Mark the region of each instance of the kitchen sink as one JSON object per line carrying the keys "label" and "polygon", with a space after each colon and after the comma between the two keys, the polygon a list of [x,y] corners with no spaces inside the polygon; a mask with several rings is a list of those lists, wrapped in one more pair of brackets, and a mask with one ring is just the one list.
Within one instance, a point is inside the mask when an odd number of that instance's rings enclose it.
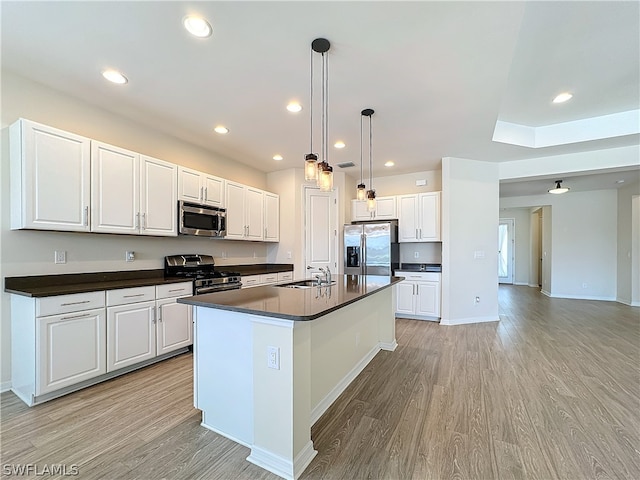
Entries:
{"label": "kitchen sink", "polygon": [[318,281],[314,279],[309,279],[305,280],[301,280],[282,284],[275,285],[279,287],[289,288],[306,289],[316,287],[326,287],[331,286],[336,284],[336,281],[326,282],[321,281],[319,284]]}

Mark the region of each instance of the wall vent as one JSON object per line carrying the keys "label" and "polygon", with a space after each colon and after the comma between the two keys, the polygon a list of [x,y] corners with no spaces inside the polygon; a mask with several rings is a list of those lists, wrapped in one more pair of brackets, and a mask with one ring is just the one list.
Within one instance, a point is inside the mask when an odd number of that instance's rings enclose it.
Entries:
{"label": "wall vent", "polygon": [[352,162],[343,162],[345,163],[341,163],[335,164],[340,168],[348,168],[353,167],[356,165]]}

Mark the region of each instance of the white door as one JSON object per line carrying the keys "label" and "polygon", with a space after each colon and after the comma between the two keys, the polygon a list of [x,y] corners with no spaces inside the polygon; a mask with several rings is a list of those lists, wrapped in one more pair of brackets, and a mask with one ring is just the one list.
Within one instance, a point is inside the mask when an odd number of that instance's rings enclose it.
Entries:
{"label": "white door", "polygon": [[139,230],[139,191],[140,187],[139,174],[139,154],[95,141],[91,141],[91,181],[92,199],[91,208],[92,212],[91,223],[93,232],[137,234]]}
{"label": "white door", "polygon": [[181,166],[178,169],[178,199],[184,201],[196,203],[201,203],[203,196],[203,188],[201,180],[201,173]]}
{"label": "white door", "polygon": [[398,197],[398,242],[414,242],[418,241],[418,212],[419,206],[418,199],[418,195],[402,195]]}
{"label": "white door", "polygon": [[245,239],[246,231],[246,225],[244,216],[245,206],[245,186],[234,182],[226,181],[226,187],[225,204],[227,209],[226,214],[227,228],[226,239]]}
{"label": "white door", "polygon": [[514,219],[500,219],[499,223],[498,248],[498,273],[499,283],[513,284],[514,256]]}
{"label": "white door", "polygon": [[264,194],[264,211],[265,233],[264,241],[279,242],[279,195],[266,192]]}
{"label": "white door", "polygon": [[155,307],[155,301],[128,304],[107,308],[107,371],[110,372],[152,358],[156,355],[156,332],[154,311]]}
{"label": "white door", "polygon": [[416,282],[416,315],[433,316],[439,317],[440,293],[439,282]]}
{"label": "white door", "polygon": [[260,241],[264,240],[264,195],[262,190],[257,189],[250,187],[246,187],[245,192],[245,216],[247,227],[247,232],[246,236],[247,240]]}
{"label": "white door", "polygon": [[37,334],[36,363],[37,367],[36,382],[36,395],[47,393],[97,376],[106,373],[105,354],[106,347],[105,330],[105,308],[37,318]]}
{"label": "white door", "polygon": [[305,268],[307,268],[307,278],[319,273],[319,267],[326,268],[328,265],[333,273],[338,271],[336,258],[338,229],[337,224],[337,192],[322,192],[316,187],[305,187]]}
{"label": "white door", "polygon": [[[12,228],[48,229],[70,231],[89,231],[88,214],[90,199],[90,139],[25,120],[22,120],[10,127],[11,145],[21,145],[21,152],[11,151],[11,168],[17,172],[24,171],[22,199],[24,204],[12,205]],[[16,205],[19,211],[14,211]]]}
{"label": "white door", "polygon": [[168,236],[177,236],[177,165],[142,155],[140,157],[141,170],[140,174],[141,178],[140,207],[141,212],[140,225],[140,233],[145,235]]}
{"label": "white door", "polygon": [[406,280],[396,285],[396,314],[406,314],[411,315],[415,314],[415,283]]}
{"label": "white door", "polygon": [[224,201],[224,179],[205,174],[202,176],[203,184],[203,203],[207,205],[218,207],[223,207]]}
{"label": "white door", "polygon": [[170,352],[177,349],[191,345],[193,341],[192,307],[190,305],[180,304],[176,302],[177,298],[170,298],[156,301],[157,313],[156,331],[157,343],[156,354],[159,355]]}

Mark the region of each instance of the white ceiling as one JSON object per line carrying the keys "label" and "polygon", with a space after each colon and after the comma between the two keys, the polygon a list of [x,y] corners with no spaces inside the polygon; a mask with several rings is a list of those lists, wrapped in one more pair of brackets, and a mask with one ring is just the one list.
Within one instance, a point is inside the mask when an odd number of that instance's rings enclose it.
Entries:
{"label": "white ceiling", "polygon": [[[309,123],[310,45],[313,38],[324,37],[332,41],[329,53],[329,143],[342,139],[348,146],[341,150],[330,149],[330,164],[353,161],[357,166],[345,171],[355,178],[360,174],[360,110],[373,107],[373,176],[439,169],[445,155],[497,162],[640,144],[638,133],[541,148],[530,148],[491,141],[497,120],[533,128],[640,109],[640,2],[419,2],[235,2],[2,2],[2,68],[34,80],[266,172],[302,166],[304,154],[309,152]],[[190,37],[180,23],[187,13],[199,13],[211,21],[215,33],[208,39]],[[124,87],[106,83],[100,73],[108,67],[120,69],[130,80]],[[564,105],[551,104],[552,97],[565,90],[573,91],[575,97]],[[300,114],[290,114],[284,107],[294,98],[305,106]],[[224,137],[211,132],[214,124],[228,125],[230,133]],[[285,157],[279,163],[270,158],[277,152]],[[397,163],[392,169],[382,166],[388,159]],[[368,155],[365,151],[365,178],[368,174]],[[320,143],[316,120],[315,147]]]}

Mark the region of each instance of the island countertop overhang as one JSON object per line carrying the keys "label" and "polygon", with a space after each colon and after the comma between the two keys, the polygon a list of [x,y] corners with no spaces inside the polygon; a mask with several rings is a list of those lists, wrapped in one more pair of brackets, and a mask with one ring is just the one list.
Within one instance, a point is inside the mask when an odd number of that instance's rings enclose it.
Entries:
{"label": "island countertop overhang", "polygon": [[314,287],[304,289],[288,288],[272,285],[225,291],[180,298],[177,302],[196,306],[231,311],[295,321],[308,321],[313,320],[367,297],[402,281],[404,277],[361,275],[334,275],[335,285]]}

